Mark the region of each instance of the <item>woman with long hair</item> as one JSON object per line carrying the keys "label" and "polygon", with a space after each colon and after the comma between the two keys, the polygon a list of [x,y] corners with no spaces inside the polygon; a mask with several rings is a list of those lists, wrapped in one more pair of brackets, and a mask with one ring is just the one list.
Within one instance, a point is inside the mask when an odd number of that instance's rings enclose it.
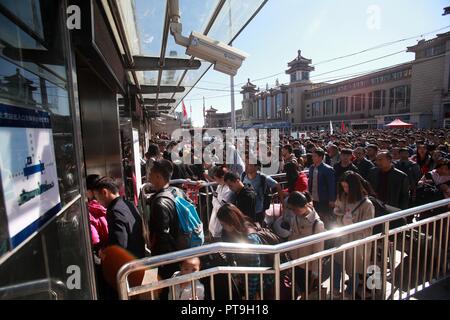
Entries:
{"label": "woman with long hair", "polygon": [[233,193],[225,183],[224,177],[228,170],[227,170],[226,166],[217,166],[212,169],[211,178],[217,183],[217,187],[216,191],[212,200],[212,210],[209,225],[209,230],[213,239],[213,240],[220,239],[222,235],[222,226],[220,222],[217,217],[217,214],[222,205],[226,203],[231,202],[233,197]]}
{"label": "woman with long hair", "polygon": [[[376,209],[368,197],[372,192],[369,184],[358,174],[352,171],[347,171],[341,178],[338,184],[337,199],[335,205],[334,212],[337,227],[345,226],[374,218]],[[355,286],[358,287],[359,278],[364,272],[364,258],[366,262],[370,261],[370,245],[367,249],[365,258],[363,247],[357,247],[355,256],[353,256],[353,250],[349,250],[345,251],[345,271],[350,275],[350,280],[345,292],[348,298],[353,292],[353,282],[355,282]],[[372,228],[345,235],[337,239],[336,245],[342,244],[365,238],[372,235]],[[334,273],[334,283],[333,294],[338,298],[341,281],[343,261],[342,255],[337,255]],[[357,267],[353,271],[353,266]],[[352,278],[355,273],[355,279]]]}
{"label": "woman with long hair", "polygon": [[[257,228],[234,204],[226,203],[217,211],[217,217],[222,225],[224,231],[226,231],[228,239],[231,241],[239,243],[258,244],[263,244],[263,243],[257,233]],[[248,267],[260,267],[264,264],[260,255],[256,254],[232,254],[233,258],[237,265],[247,266]],[[248,289],[249,299],[252,300],[259,299],[260,295],[260,276],[252,274],[254,275],[248,275]],[[273,284],[273,277],[264,277],[264,292],[268,292],[265,289]],[[239,283],[238,287],[243,288],[245,287],[245,279],[241,275],[235,279]]]}
{"label": "woman with long hair", "polygon": [[433,160],[429,151],[426,145],[422,142],[418,142],[417,147],[417,151],[415,156],[413,156],[412,160],[416,162],[419,166],[421,170],[422,175],[425,175],[432,170],[433,164]]}
{"label": "woman with long hair", "polygon": [[302,192],[306,192],[308,189],[308,178],[303,171],[299,171],[299,166],[294,162],[288,162],[284,167],[285,172],[286,174],[287,184],[288,188],[287,191],[289,194],[295,191]]}

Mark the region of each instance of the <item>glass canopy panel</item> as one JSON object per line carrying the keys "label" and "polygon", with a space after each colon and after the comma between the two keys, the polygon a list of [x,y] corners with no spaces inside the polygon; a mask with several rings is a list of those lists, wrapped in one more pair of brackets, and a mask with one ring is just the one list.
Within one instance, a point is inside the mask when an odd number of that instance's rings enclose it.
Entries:
{"label": "glass canopy panel", "polygon": [[[139,46],[139,50],[133,50],[133,55],[160,56],[163,34],[166,9],[166,0],[136,0],[132,1],[128,0],[121,0],[121,7],[122,3],[126,7],[131,4],[134,16],[125,16],[125,25],[127,30],[131,30],[128,34],[129,37],[133,33],[137,35],[137,39],[129,39],[129,43],[138,42]],[[137,31],[132,31],[133,27]]]}
{"label": "glass canopy panel", "polygon": [[[222,42],[229,43],[244,26],[263,3],[265,0],[248,0],[244,1],[240,0],[227,0],[211,29],[208,35],[209,36]],[[229,25],[231,20],[231,26]]]}
{"label": "glass canopy panel", "polygon": [[147,85],[157,85],[158,75],[158,71],[146,71],[141,73],[145,74],[144,75],[144,82],[140,84]]}
{"label": "glass canopy panel", "polygon": [[165,70],[162,72],[161,85],[162,86],[166,85],[171,86],[178,86],[181,77],[184,72],[184,70]]}

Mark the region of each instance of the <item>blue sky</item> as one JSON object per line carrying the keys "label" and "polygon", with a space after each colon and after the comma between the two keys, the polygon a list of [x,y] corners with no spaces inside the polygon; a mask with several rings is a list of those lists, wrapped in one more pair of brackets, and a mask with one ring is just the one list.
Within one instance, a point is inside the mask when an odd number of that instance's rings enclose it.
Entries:
{"label": "blue sky", "polygon": [[[417,36],[413,39],[367,52],[351,57],[317,65],[315,72],[310,73],[314,82],[329,81],[334,78],[385,67],[412,60],[414,53],[396,53],[416,43],[421,39],[421,35],[450,25],[450,16],[442,16],[443,8],[450,5],[450,1],[432,0],[321,0],[314,1],[298,0],[270,0],[232,45],[250,54],[235,78],[235,84],[246,82],[247,78],[256,79],[283,72],[283,74],[253,83],[262,88],[273,86],[277,78],[282,83],[288,83],[288,77],[284,72],[287,68],[287,63],[297,56],[297,50],[302,49],[302,55],[313,60],[313,64],[326,60],[367,49],[384,43]],[[192,105],[192,117],[195,125],[203,125],[202,111],[203,105],[202,97],[205,97],[207,108],[212,105],[221,112],[230,112],[230,97],[228,92],[219,90],[229,90],[230,77],[211,69],[196,86],[214,90],[193,89],[184,100],[189,113],[189,105]],[[391,54],[395,55],[340,71],[322,75],[324,73]],[[237,110],[241,108],[242,95],[238,94],[235,98]],[[424,36],[425,40],[434,37],[433,33]],[[450,32],[448,28],[437,33]],[[240,86],[235,88],[237,94],[240,90]]]}

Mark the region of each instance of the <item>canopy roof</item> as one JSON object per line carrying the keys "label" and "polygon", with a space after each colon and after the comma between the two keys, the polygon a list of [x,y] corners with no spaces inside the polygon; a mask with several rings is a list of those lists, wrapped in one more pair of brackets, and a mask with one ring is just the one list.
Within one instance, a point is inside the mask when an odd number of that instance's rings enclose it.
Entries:
{"label": "canopy roof", "polygon": [[413,124],[406,123],[399,119],[397,119],[386,125],[386,127],[391,128],[412,128],[413,126]]}
{"label": "canopy roof", "polygon": [[[168,0],[133,0],[133,1],[117,1],[135,64],[135,70],[137,77],[139,91],[144,99],[147,109],[159,111],[164,110],[173,113],[181,101],[195,86],[211,66],[211,63],[186,55],[186,48],[176,44],[169,30]],[[180,10],[184,36],[188,36],[193,31],[201,32],[209,37],[228,44],[233,42],[262,8],[268,0],[248,0],[244,1],[232,0],[179,0]]]}

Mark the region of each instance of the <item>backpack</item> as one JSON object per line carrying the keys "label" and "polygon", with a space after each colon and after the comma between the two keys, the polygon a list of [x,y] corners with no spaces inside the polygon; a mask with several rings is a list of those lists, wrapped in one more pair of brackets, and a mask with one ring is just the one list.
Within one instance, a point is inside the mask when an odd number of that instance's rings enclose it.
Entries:
{"label": "backpack", "polygon": [[[279,244],[283,242],[281,238],[270,229],[261,227],[258,222],[257,224],[256,222],[256,233],[261,241],[263,245],[275,245]],[[272,255],[264,255],[264,259],[265,263],[268,267],[272,267],[274,263],[274,256]],[[281,264],[290,260],[289,256],[287,252],[280,254]]]}
{"label": "backpack", "polygon": [[[260,178],[262,183],[261,183],[263,187],[263,193],[264,197],[263,202],[263,210],[265,211],[269,209],[271,204],[272,200],[271,194],[272,192],[271,188],[269,188],[266,182],[267,178],[263,173],[259,173]],[[246,172],[244,171],[242,174],[241,181],[243,182],[246,176]],[[257,193],[257,190],[254,191]]]}
{"label": "backpack", "polygon": [[157,198],[162,197],[169,198],[174,202],[177,213],[179,229],[179,234],[175,236],[175,247],[179,250],[200,246],[204,244],[204,234],[202,221],[201,221],[194,205],[186,199],[182,191],[176,188],[170,188],[157,195]]}
{"label": "backpack", "polygon": [[276,245],[282,242],[282,239],[276,234],[271,230],[267,228],[263,228],[258,225],[260,224],[256,224],[257,226],[256,233],[259,237],[264,245]]}

